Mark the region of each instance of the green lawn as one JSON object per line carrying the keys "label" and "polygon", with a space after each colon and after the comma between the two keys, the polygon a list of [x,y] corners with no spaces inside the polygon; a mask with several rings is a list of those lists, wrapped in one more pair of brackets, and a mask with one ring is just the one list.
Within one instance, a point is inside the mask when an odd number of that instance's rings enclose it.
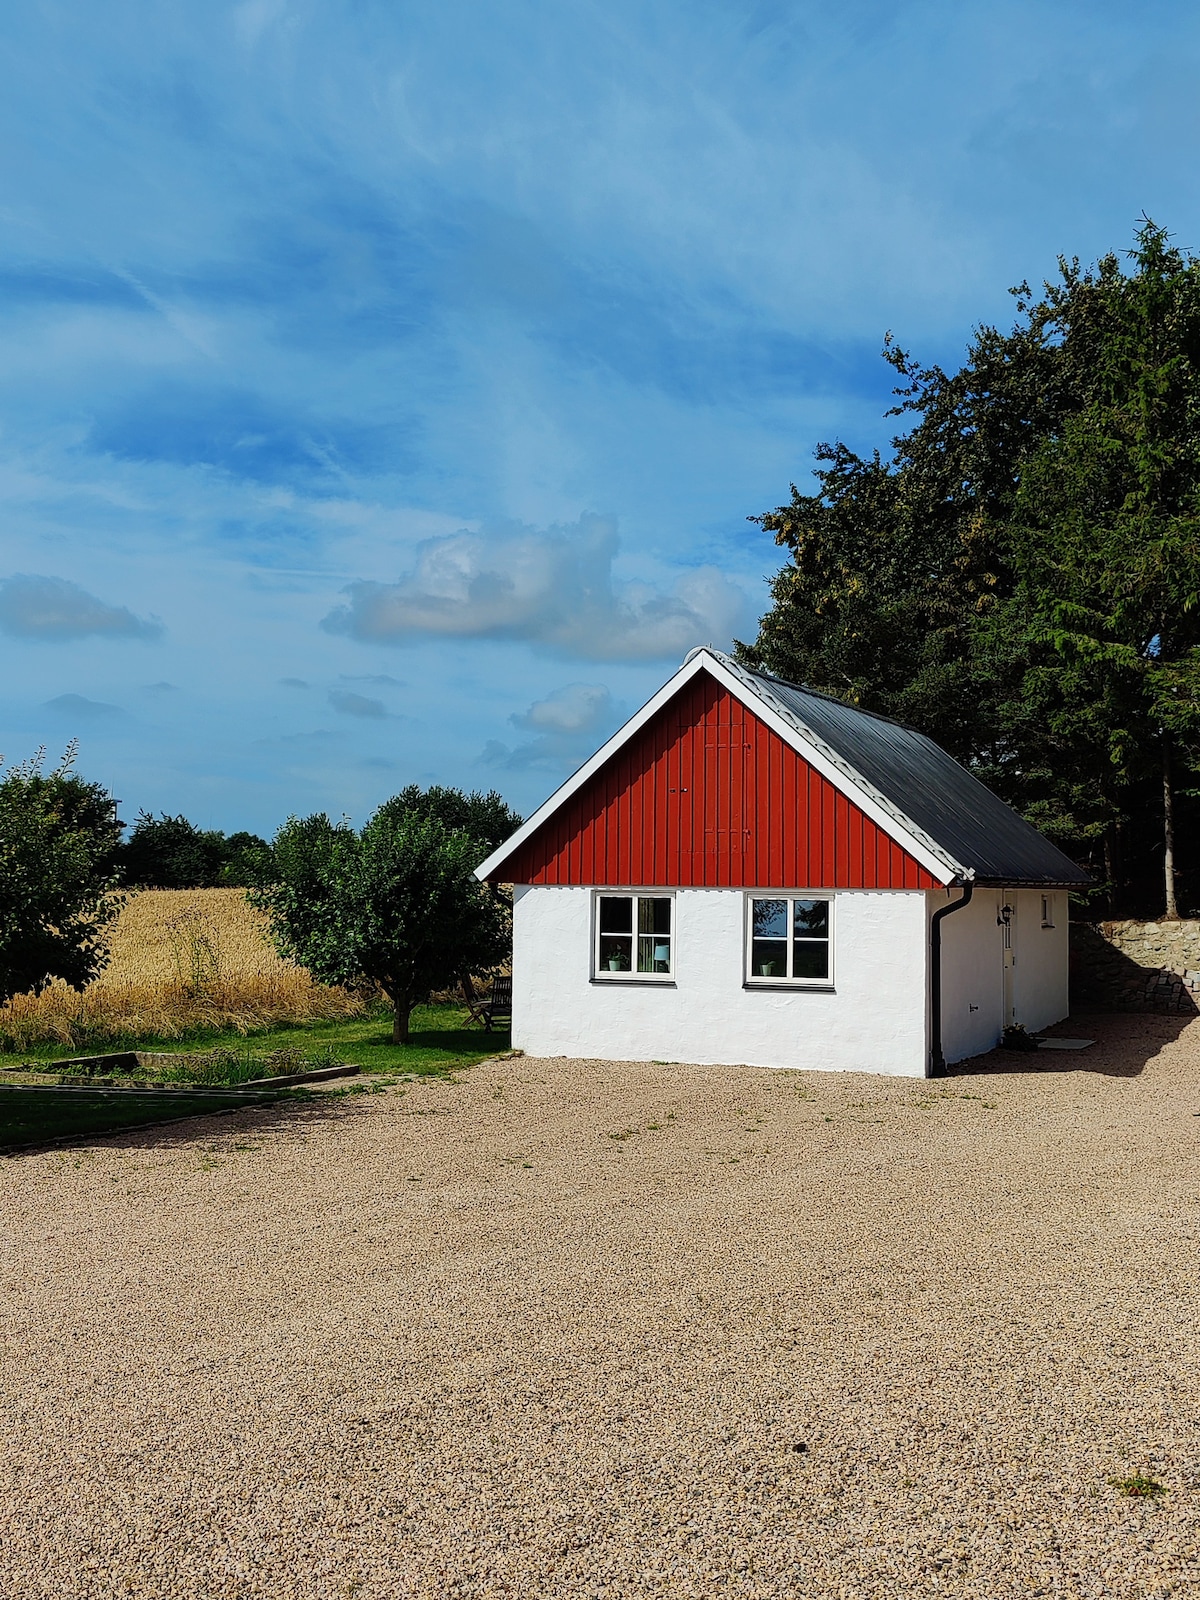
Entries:
{"label": "green lawn", "polygon": [[169,1092],[129,1089],[99,1090],[0,1086],[0,1150],[62,1139],[82,1138],[119,1129],[144,1126],[184,1117],[209,1114],[234,1106],[265,1105],[281,1098],[281,1093]]}
{"label": "green lawn", "polygon": [[[229,1049],[244,1055],[264,1056],[277,1049],[299,1050],[312,1057],[336,1056],[339,1061],[359,1065],[364,1072],[415,1075],[437,1073],[473,1064],[510,1048],[509,1032],[497,1030],[490,1033],[472,1022],[466,1009],[456,1005],[418,1006],[412,1016],[410,1044],[398,1047],[391,1044],[391,1015],[283,1028],[247,1035],[232,1032],[200,1034],[183,1039],[163,1040],[148,1038],[123,1043],[119,1048],[163,1051],[177,1053]],[[61,1046],[45,1046],[22,1052],[20,1060],[42,1063],[72,1055],[103,1053],[103,1047],[68,1051]]]}

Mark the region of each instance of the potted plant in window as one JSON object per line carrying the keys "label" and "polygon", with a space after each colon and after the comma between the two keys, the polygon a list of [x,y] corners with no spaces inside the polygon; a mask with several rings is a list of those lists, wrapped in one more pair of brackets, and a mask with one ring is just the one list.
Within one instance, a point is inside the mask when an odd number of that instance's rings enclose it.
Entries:
{"label": "potted plant in window", "polygon": [[765,977],[774,977],[779,975],[778,970],[779,963],[775,960],[767,960],[759,963],[759,975]]}
{"label": "potted plant in window", "polygon": [[607,963],[608,970],[615,972],[622,972],[628,970],[628,960],[624,952],[618,952],[609,956]]}

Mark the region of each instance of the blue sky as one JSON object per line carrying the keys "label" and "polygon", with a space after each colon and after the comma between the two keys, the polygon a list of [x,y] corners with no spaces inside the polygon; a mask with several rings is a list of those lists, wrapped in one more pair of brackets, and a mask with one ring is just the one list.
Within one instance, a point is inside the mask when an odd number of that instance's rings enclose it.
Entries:
{"label": "blue sky", "polygon": [[886,329],[927,360],[956,361],[975,322],[1010,318],[1007,285],[1052,273],[1059,252],[1087,258],[1128,244],[1141,211],[1198,247],[1200,13],[1183,3],[744,3],[573,4],[254,0],[233,4],[44,2],[8,9],[0,26],[0,748],[11,761],[80,738],[80,767],[137,809],[182,811],[205,825],[270,832],[290,812],[365,815],[405,782],[497,787],[526,812],[661,682],[691,645],[752,634],[780,553],[745,517],[782,502],[821,439],[886,444],[889,371],[877,357]]}

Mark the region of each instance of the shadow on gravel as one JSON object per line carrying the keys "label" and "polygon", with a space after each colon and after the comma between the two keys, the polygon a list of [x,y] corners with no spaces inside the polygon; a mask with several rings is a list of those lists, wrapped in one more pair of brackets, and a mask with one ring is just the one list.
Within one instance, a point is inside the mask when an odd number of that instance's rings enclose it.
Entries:
{"label": "shadow on gravel", "polygon": [[1060,1074],[1066,1072],[1088,1072],[1112,1077],[1133,1078],[1140,1076],[1163,1048],[1175,1042],[1189,1026],[1200,1027],[1196,1017],[1182,1014],[1121,1013],[1079,1013],[1045,1031],[1048,1036],[1088,1038],[1096,1042],[1087,1049],[1076,1052],[1061,1051],[1029,1053],[995,1049],[987,1054],[957,1062],[946,1071],[949,1078],[1006,1074]]}
{"label": "shadow on gravel", "polygon": [[232,1106],[192,1112],[173,1120],[161,1120],[128,1127],[81,1129],[22,1142],[0,1150],[0,1160],[52,1150],[102,1144],[116,1149],[173,1150],[207,1142],[225,1132],[243,1135],[279,1131],[301,1133],[316,1126],[343,1121],[357,1110],[361,1096],[341,1093],[309,1091],[303,1095],[280,1096],[265,1104]]}

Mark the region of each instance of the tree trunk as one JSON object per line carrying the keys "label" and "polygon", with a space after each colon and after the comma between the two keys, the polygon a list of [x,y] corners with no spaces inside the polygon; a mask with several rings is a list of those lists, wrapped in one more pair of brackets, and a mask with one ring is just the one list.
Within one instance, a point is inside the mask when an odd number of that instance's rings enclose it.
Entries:
{"label": "tree trunk", "polygon": [[412,1002],[407,993],[392,997],[394,1009],[392,1040],[393,1045],[407,1045],[410,1038],[410,1017]]}
{"label": "tree trunk", "polygon": [[1164,861],[1165,917],[1170,920],[1179,920],[1179,914],[1176,895],[1174,810],[1171,768],[1171,752],[1169,740],[1164,740],[1162,751],[1162,771],[1164,814]]}
{"label": "tree trunk", "polygon": [[1114,833],[1116,828],[1110,824],[1105,831],[1103,843],[1104,867],[1107,889],[1106,893],[1108,916],[1114,919],[1116,915],[1116,870]]}

